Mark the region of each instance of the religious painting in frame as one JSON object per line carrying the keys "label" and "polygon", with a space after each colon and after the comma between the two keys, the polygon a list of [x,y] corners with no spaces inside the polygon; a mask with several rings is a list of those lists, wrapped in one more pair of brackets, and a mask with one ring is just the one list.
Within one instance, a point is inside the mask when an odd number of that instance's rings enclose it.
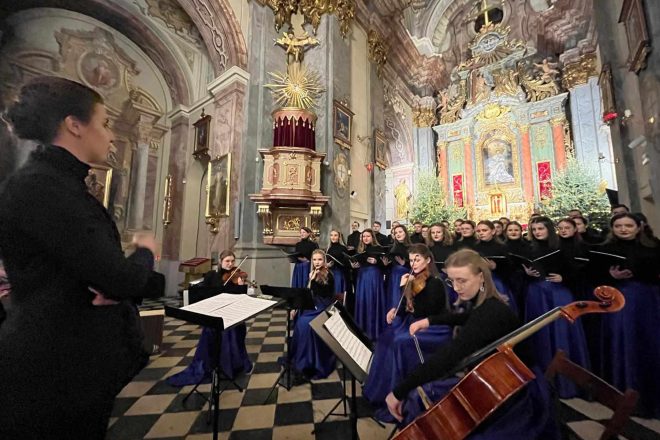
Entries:
{"label": "religious painting in frame", "polygon": [[619,23],[623,23],[625,27],[629,52],[628,63],[630,72],[638,73],[646,64],[646,58],[650,51],[650,40],[647,28],[643,4],[642,0],[624,0],[621,12],[619,19]]}
{"label": "religious painting in frame", "polygon": [[208,191],[207,189],[206,219],[215,218],[226,217],[230,215],[230,189],[231,153],[217,157],[209,162],[208,166],[207,179]]}
{"label": "religious painting in frame", "polygon": [[99,165],[94,165],[89,170],[88,175],[84,180],[90,194],[92,195],[107,209],[109,205],[113,169],[110,167]]}
{"label": "religious painting in frame", "polygon": [[352,118],[354,114],[349,108],[340,102],[335,100],[333,103],[334,112],[333,121],[333,133],[334,141],[343,148],[350,149],[352,145],[351,139],[352,137]]}
{"label": "religious painting in frame", "polygon": [[494,128],[486,128],[476,145],[475,152],[477,175],[477,190],[481,192],[490,191],[494,188],[502,189],[519,187],[520,181],[520,171],[518,165],[518,150],[515,137],[511,131],[504,127],[499,126]]}
{"label": "religious painting in frame", "polygon": [[375,129],[373,139],[374,137],[374,157],[376,166],[382,169],[386,169],[388,165],[387,160],[387,139],[382,131]]}
{"label": "religious painting in frame", "polygon": [[611,68],[610,64],[606,63],[602,67],[598,82],[600,88],[602,100],[602,117],[605,122],[610,122],[613,117],[616,118],[616,105],[613,86]]}
{"label": "religious painting in frame", "polygon": [[210,127],[211,115],[205,115],[203,108],[202,112],[198,121],[193,124],[195,128],[194,150],[193,155],[195,158],[208,157],[210,133]]}

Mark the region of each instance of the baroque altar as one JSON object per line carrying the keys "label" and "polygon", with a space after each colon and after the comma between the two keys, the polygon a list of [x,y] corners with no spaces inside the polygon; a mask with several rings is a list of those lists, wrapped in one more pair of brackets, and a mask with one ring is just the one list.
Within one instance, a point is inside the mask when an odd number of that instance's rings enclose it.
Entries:
{"label": "baroque altar", "polygon": [[470,46],[471,57],[452,71],[450,86],[439,94],[439,124],[433,128],[437,135],[437,154],[439,177],[449,203],[467,208],[471,219],[491,219],[506,216],[525,223],[536,205],[551,196],[552,180],[556,173],[565,166],[567,155],[572,154],[570,127],[566,117],[566,105],[568,94],[563,92],[556,64],[547,59],[531,61],[536,50],[520,41],[508,39],[509,27],[491,23],[482,27]]}

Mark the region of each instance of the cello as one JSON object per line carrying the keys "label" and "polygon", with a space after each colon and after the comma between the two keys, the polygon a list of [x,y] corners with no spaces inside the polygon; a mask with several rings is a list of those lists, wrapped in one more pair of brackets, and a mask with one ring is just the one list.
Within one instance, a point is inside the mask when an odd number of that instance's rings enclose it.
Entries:
{"label": "cello", "polygon": [[621,292],[611,286],[598,286],[593,293],[601,301],[577,301],[550,311],[467,357],[453,370],[451,375],[481,361],[454,386],[446,396],[394,436],[398,440],[463,440],[489,416],[528,383],[535,379],[535,375],[513,352],[514,345],[561,317],[572,323],[583,314],[594,313],[609,313],[621,310],[625,304],[625,300]]}

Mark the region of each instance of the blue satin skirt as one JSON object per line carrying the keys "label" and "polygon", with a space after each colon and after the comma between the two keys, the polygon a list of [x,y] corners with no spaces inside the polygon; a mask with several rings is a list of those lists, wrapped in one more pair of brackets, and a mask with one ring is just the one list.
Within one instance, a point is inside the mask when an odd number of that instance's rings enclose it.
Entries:
{"label": "blue satin skirt", "polygon": [[[376,410],[375,417],[382,422],[390,423],[395,422],[386,407],[385,398],[393,388],[420,365],[421,361],[413,339],[409,332],[409,327],[415,320],[411,314],[407,314],[403,317],[397,316],[391,325],[382,333],[375,350],[370,369],[370,373],[363,388],[363,395],[372,405]],[[416,333],[423,359],[429,358],[438,347],[452,340],[453,327],[444,325],[432,325],[428,329]]]}
{"label": "blue satin skirt", "polygon": [[[557,440],[561,437],[554,419],[554,403],[550,392],[550,388],[541,370],[536,368],[532,370],[537,378],[529,383],[494,412],[465,439],[472,440],[511,440],[524,438],[526,440]],[[441,400],[459,382],[457,377],[428,383],[422,386],[430,400],[435,403]],[[423,404],[416,390],[412,390],[404,403],[404,420],[401,426],[406,426],[425,411]]]}
{"label": "blue satin skirt", "polygon": [[628,280],[622,280],[614,284],[625,296],[625,306],[620,312],[601,314],[601,369],[604,379],[622,391],[631,388],[636,390],[641,394],[637,409],[643,417],[656,418],[660,417],[660,388],[658,377],[660,370],[660,285]]}
{"label": "blue satin skirt", "polygon": [[311,263],[308,261],[304,262],[299,262],[295,263],[291,284],[291,288],[306,288],[309,283],[309,278]]}
{"label": "blue satin skirt", "polygon": [[310,326],[310,322],[325,310],[326,307],[333,303],[334,298],[319,298],[315,297],[314,299],[316,310],[305,310],[297,315],[290,349],[291,355],[292,365],[295,371],[305,375],[308,379],[323,379],[329,376],[334,370],[336,366],[336,357],[328,347],[319,337]]}
{"label": "blue satin skirt", "polygon": [[396,308],[401,298],[402,289],[400,286],[401,277],[410,271],[410,270],[404,266],[398,264],[395,261],[392,265],[387,281],[386,293],[388,298],[388,304],[387,309]]}
{"label": "blue satin skirt", "polygon": [[[173,386],[193,385],[202,382],[210,382],[212,369],[211,356],[215,335],[215,330],[205,327],[202,332],[193,360],[186,369],[166,379],[167,383]],[[232,379],[242,372],[249,372],[253,367],[245,347],[246,329],[245,324],[240,324],[235,327],[222,333],[222,343],[220,357],[220,366],[226,377]]]}
{"label": "blue satin skirt", "polygon": [[511,309],[518,315],[518,307],[514,296],[511,289],[509,287],[498,275],[492,273],[492,278],[496,288],[498,292],[502,297],[506,298]]}
{"label": "blue satin skirt", "polygon": [[[565,319],[561,318],[539,330],[530,337],[530,343],[538,366],[544,371],[546,370],[558,350],[563,350],[571,361],[590,370],[590,364],[585,335],[582,325],[579,320],[572,324]],[[525,321],[528,322],[557,307],[564,306],[574,301],[574,297],[564,285],[543,280],[537,280],[530,283],[527,288]],[[557,389],[560,398],[569,398],[577,396],[578,391],[575,385],[563,376],[558,376]]]}
{"label": "blue satin skirt", "polygon": [[374,265],[365,265],[358,270],[355,298],[355,313],[354,317],[357,324],[373,342],[377,340],[386,327],[386,317],[388,310],[388,300],[385,294],[384,285],[383,273],[381,269]]}
{"label": "blue satin skirt", "polygon": [[333,275],[334,283],[335,294],[342,295],[346,293],[348,289],[348,282],[342,268],[334,267],[331,270]]}

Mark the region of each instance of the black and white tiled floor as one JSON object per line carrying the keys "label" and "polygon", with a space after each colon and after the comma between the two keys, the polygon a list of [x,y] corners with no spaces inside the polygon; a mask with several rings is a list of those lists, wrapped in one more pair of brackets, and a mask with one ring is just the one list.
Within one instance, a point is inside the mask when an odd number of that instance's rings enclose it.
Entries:
{"label": "black and white tiled floor", "polygon": [[[327,379],[294,387],[289,392],[280,386],[264,404],[265,399],[280,370],[277,359],[283,353],[285,334],[285,311],[277,309],[257,316],[249,322],[246,346],[255,367],[250,375],[242,375],[236,381],[245,389],[242,393],[230,386],[222,393],[220,401],[220,438],[233,440],[290,439],[350,439],[350,425],[347,417],[332,416],[323,424],[319,423],[337,402],[343,393],[339,372],[335,372]],[[106,440],[130,440],[147,438],[196,440],[211,439],[212,427],[208,423],[204,399],[194,393],[184,405],[183,400],[193,387],[171,387],[164,382],[165,378],[184,369],[192,359],[201,331],[201,327],[165,317],[163,346],[160,354],[152,357],[150,364],[117,397]],[[579,435],[570,438],[579,439],[599,438],[599,421],[609,417],[607,408],[578,399],[562,403],[562,417]],[[360,439],[387,439],[393,429],[392,425],[380,426],[372,419],[368,403],[360,397],[358,401]],[[623,438],[630,440],[660,440],[660,421],[633,419],[626,427]],[[162,308],[163,301],[146,301],[142,308]],[[201,391],[207,392],[211,389],[209,384],[200,386]],[[167,302],[177,306],[176,301],[168,298]],[[336,412],[343,411],[341,404]],[[525,438],[522,432],[520,440]]]}

